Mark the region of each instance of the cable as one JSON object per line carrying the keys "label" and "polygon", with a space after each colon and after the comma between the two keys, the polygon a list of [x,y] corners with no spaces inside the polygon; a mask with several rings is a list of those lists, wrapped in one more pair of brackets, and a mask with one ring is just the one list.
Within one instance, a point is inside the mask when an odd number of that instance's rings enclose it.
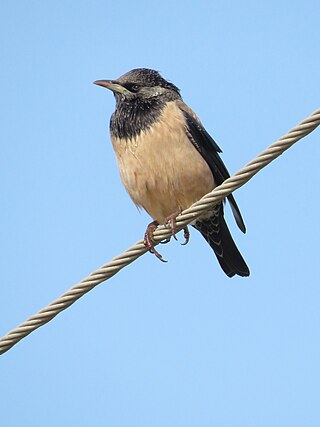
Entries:
{"label": "cable", "polygon": [[[58,314],[67,308],[97,285],[109,279],[119,271],[142,255],[148,251],[141,240],[121,254],[117,256],[81,281],[66,292],[60,297],[31,317],[0,339],[0,354],[4,353],[36,329],[48,322]],[[289,148],[300,139],[312,132],[320,123],[320,108],[281,138],[271,145],[254,159],[232,176],[189,208],[182,212],[177,218],[177,230],[179,231],[185,226],[228,195],[246,183],[259,171]],[[155,231],[154,236],[155,240],[159,242],[167,238],[171,235],[170,229],[162,226]]]}

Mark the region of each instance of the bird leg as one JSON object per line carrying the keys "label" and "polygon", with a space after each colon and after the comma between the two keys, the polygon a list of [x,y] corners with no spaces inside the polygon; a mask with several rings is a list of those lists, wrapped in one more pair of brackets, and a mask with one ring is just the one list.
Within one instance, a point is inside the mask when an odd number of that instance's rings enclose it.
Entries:
{"label": "bird leg", "polygon": [[154,239],[153,234],[154,232],[157,228],[159,224],[156,220],[149,224],[146,230],[144,237],[144,244],[149,251],[150,252],[154,254],[157,258],[163,262],[167,262],[162,256],[155,248],[156,241]]}
{"label": "bird leg", "polygon": [[[177,216],[181,213],[181,209],[180,211],[174,213],[165,218],[164,224],[169,226],[171,230],[173,236],[175,240],[178,240],[176,236],[177,231],[176,220]],[[190,233],[187,226],[183,228],[184,232],[184,238],[185,240],[183,244],[182,242],[182,245],[186,245],[189,241],[190,235]]]}

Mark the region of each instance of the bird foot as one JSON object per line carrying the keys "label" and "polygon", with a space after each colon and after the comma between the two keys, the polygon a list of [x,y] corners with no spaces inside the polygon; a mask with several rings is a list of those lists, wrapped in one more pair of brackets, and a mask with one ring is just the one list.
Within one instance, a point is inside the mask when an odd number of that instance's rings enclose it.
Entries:
{"label": "bird foot", "polygon": [[159,260],[163,262],[167,262],[162,256],[155,248],[156,241],[154,239],[153,234],[154,232],[157,228],[159,224],[156,220],[149,224],[146,230],[144,237],[144,244],[149,251],[150,252],[156,256]]}
{"label": "bird foot", "polygon": [[[162,256],[155,248],[156,243],[158,243],[154,240],[153,233],[158,228],[159,222],[155,220],[149,224],[146,230],[144,237],[144,244],[149,251],[156,256],[159,260],[163,262],[167,262]],[[177,232],[176,222],[176,218],[181,212],[179,212],[172,214],[165,219],[164,224],[169,226],[170,229],[175,240],[177,240],[176,234]],[[185,245],[189,242],[190,234],[188,227],[184,227],[184,237],[185,241],[181,245]],[[160,243],[168,243],[170,240],[170,238],[165,240]]]}
{"label": "bird foot", "polygon": [[[181,213],[181,210],[177,212],[170,215],[166,218],[165,219],[164,224],[170,227],[172,234],[175,240],[178,240],[176,236],[177,231],[176,220],[177,216]],[[182,245],[186,245],[189,241],[190,235],[190,233],[187,226],[183,228],[184,232],[184,238],[185,240],[183,244],[182,242]]]}

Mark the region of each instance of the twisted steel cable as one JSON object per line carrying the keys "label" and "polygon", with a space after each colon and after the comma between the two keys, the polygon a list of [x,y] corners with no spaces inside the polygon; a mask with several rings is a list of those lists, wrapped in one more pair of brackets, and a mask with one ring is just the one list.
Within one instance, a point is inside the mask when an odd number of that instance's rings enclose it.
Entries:
{"label": "twisted steel cable", "polygon": [[[117,256],[68,290],[63,295],[41,310],[33,315],[20,325],[12,330],[0,340],[0,354],[4,353],[25,337],[38,328],[48,322],[58,314],[67,308],[97,285],[109,279],[124,267],[131,263],[147,251],[142,240],[140,240],[121,254]],[[236,173],[221,184],[189,208],[182,212],[177,218],[177,229],[178,231],[223,199],[229,194],[245,184],[258,172],[299,140],[314,130],[320,123],[320,108],[312,114],[298,125],[270,146]],[[162,226],[155,231],[154,236],[156,243],[168,238],[171,234],[170,229]]]}

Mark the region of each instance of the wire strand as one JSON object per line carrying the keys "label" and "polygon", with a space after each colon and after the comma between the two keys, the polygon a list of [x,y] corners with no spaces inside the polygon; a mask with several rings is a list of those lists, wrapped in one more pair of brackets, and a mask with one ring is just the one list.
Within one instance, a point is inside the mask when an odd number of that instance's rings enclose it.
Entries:
{"label": "wire strand", "polygon": [[[80,298],[99,284],[109,279],[125,267],[147,252],[142,239],[135,244],[92,273],[68,290],[64,294],[44,308],[29,318],[19,326],[13,329],[0,339],[0,354],[4,353],[32,332],[52,319],[58,314],[70,306]],[[177,218],[177,230],[179,231],[188,224],[198,217],[205,211],[210,209],[217,203],[223,199],[228,195],[246,183],[258,172],[289,148],[300,139],[304,137],[314,130],[320,123],[320,108],[261,153],[241,169],[213,190],[180,214]],[[154,238],[157,243],[167,238],[171,235],[170,229],[164,226],[160,226],[154,233]]]}

